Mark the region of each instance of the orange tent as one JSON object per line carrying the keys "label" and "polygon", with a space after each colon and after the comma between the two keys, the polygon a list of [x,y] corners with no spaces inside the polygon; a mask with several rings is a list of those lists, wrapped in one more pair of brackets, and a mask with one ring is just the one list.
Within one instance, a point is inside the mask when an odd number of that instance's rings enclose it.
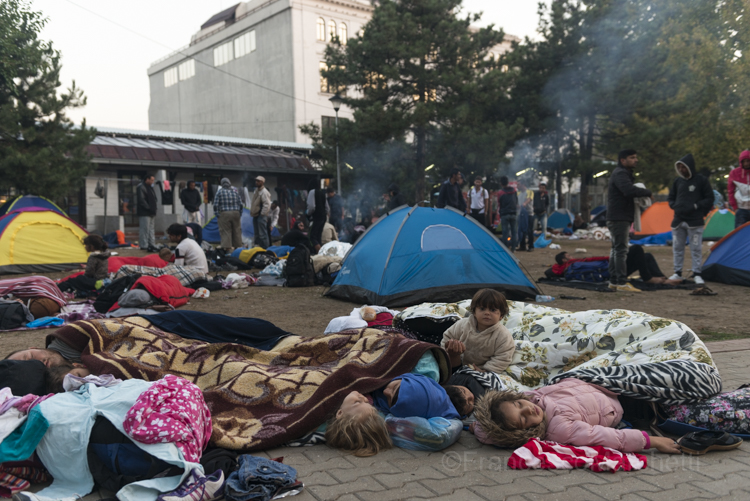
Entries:
{"label": "orange tent", "polygon": [[636,237],[640,238],[667,232],[671,232],[671,223],[674,217],[674,211],[669,207],[668,202],[655,202],[641,214],[641,231],[634,233]]}

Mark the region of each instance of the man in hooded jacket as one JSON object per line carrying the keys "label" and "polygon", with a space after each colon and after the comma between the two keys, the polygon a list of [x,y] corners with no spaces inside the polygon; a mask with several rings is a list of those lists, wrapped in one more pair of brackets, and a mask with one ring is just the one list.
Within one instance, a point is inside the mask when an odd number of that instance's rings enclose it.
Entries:
{"label": "man in hooded jacket", "polygon": [[674,163],[678,176],[673,183],[668,199],[669,206],[674,210],[674,218],[672,222],[674,275],[669,278],[673,280],[682,278],[685,248],[685,242],[689,239],[692,261],[693,279],[699,285],[705,283],[701,276],[702,264],[702,236],[704,228],[704,218],[712,208],[714,199],[713,191],[709,181],[706,177],[696,172],[694,157],[690,153]]}

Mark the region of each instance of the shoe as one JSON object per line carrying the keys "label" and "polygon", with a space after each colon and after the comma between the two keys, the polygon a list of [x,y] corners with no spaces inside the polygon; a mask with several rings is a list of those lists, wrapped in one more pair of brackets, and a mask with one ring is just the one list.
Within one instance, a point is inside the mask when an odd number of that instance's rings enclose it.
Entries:
{"label": "shoe", "polygon": [[631,284],[629,283],[625,283],[627,284],[618,285],[616,286],[616,290],[622,292],[643,292],[639,289],[638,289]]}
{"label": "shoe", "polygon": [[528,248],[527,251],[528,252],[533,252],[534,248],[533,250],[533,246],[532,248]]}
{"label": "shoe", "polygon": [[190,476],[186,478],[185,482],[172,492],[160,495],[156,501],[212,501],[223,497],[224,493],[224,475],[222,470],[218,470],[211,475],[207,476],[200,475],[197,470],[193,470]]}
{"label": "shoe", "polygon": [[704,285],[705,283],[705,282],[701,275],[694,275],[693,278],[695,284],[700,285]]}
{"label": "shoe", "polygon": [[681,450],[686,453],[693,455],[702,455],[709,451],[715,450],[724,451],[735,449],[741,445],[743,440],[728,433],[719,431],[701,431],[699,432],[690,432],[678,440]]}
{"label": "shoe", "polygon": [[612,290],[617,290],[618,286],[616,283],[610,282],[609,281],[608,288]]}
{"label": "shoe", "polygon": [[669,277],[669,280],[682,280],[682,278],[681,274],[677,273],[674,273],[673,275]]}

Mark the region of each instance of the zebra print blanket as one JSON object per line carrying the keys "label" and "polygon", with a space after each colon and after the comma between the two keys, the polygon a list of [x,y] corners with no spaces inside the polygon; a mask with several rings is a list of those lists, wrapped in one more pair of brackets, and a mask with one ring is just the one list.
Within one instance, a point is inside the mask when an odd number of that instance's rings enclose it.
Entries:
{"label": "zebra print blanket", "polygon": [[667,405],[686,404],[704,400],[720,392],[722,388],[721,378],[717,369],[711,365],[687,360],[673,360],[664,362],[601,368],[575,370],[555,376],[549,383],[554,384],[564,379],[573,377],[608,389],[616,393],[636,399],[661,403]]}

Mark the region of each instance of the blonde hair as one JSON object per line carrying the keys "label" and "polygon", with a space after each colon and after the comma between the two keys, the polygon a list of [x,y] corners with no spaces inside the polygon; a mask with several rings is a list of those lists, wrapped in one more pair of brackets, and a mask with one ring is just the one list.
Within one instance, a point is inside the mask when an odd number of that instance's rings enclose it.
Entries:
{"label": "blonde hair", "polygon": [[526,429],[515,429],[507,422],[507,417],[500,409],[500,405],[505,402],[511,402],[519,400],[530,400],[525,394],[511,391],[489,391],[475,404],[475,417],[490,440],[496,445],[508,447],[519,447],[525,444],[530,438],[538,438],[543,439],[547,430],[546,414],[540,424]]}
{"label": "blonde hair", "polygon": [[392,448],[392,442],[384,418],[374,409],[361,417],[346,415],[335,417],[328,422],[325,434],[325,438],[328,445],[345,451],[352,452],[359,457],[367,457],[375,455],[380,451]]}

